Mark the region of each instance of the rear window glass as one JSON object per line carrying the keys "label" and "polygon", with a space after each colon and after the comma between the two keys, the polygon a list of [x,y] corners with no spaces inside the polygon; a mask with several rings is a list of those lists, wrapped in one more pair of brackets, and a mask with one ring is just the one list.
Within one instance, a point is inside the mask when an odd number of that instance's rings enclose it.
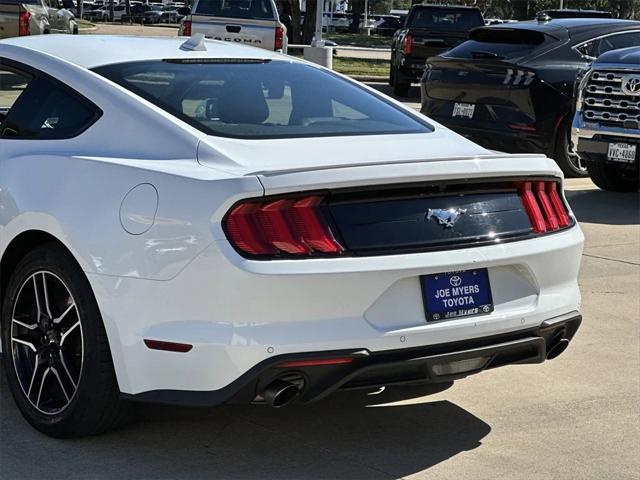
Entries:
{"label": "rear window glass", "polygon": [[246,19],[274,19],[275,17],[270,0],[200,0],[195,7],[195,13],[201,15]]}
{"label": "rear window glass", "polygon": [[293,137],[418,133],[431,131],[430,126],[364,89],[333,74],[308,65],[281,61],[218,61],[213,59],[206,63],[190,63],[169,60],[128,63],[96,68],[96,72],[119,84],[208,134],[239,138],[289,138]]}
{"label": "rear window glass", "polygon": [[440,9],[434,8],[414,8],[410,14],[408,22],[408,26],[412,28],[435,29],[468,31],[473,28],[484,25],[483,18],[479,11],[473,10]]}
{"label": "rear window glass", "polygon": [[455,47],[445,54],[444,56],[452,58],[482,58],[513,59],[523,57],[532,53],[540,46],[555,39],[540,32],[517,29],[487,29],[474,30],[470,35],[470,39]]}

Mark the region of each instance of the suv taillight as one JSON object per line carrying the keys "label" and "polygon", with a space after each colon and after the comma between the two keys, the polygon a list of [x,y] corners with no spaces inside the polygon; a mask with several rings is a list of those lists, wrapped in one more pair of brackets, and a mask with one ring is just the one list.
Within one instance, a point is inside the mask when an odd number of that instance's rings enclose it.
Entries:
{"label": "suv taillight", "polygon": [[283,26],[277,24],[275,32],[274,50],[282,50],[284,45],[284,37],[285,31]]}
{"label": "suv taillight", "polygon": [[27,11],[19,12],[18,23],[18,36],[26,36],[30,35],[29,23],[31,14]]}
{"label": "suv taillight", "polygon": [[527,181],[519,184],[519,195],[532,226],[532,231],[537,234],[551,232],[563,228],[568,227],[570,223],[568,210],[558,194],[556,181]]}
{"label": "suv taillight", "polygon": [[411,35],[410,34],[406,34],[402,42],[402,50],[405,55],[410,55],[412,52],[412,44],[413,40]]}
{"label": "suv taillight", "polygon": [[289,255],[293,256],[338,255],[345,250],[335,238],[323,212],[322,206],[323,198],[319,196],[303,196],[305,197],[286,198],[257,201],[253,200],[236,204],[223,219],[223,227],[231,244],[244,256],[257,257]]}
{"label": "suv taillight", "polygon": [[190,20],[184,20],[183,24],[182,33],[183,36],[191,36],[192,34],[192,21]]}

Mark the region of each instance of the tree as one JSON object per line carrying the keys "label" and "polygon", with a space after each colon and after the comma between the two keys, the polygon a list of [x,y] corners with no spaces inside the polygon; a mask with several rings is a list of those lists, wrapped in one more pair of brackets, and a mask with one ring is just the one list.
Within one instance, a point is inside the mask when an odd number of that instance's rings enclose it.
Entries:
{"label": "tree", "polygon": [[360,29],[361,18],[364,13],[365,5],[365,0],[353,0],[350,2],[352,9],[352,20],[349,29],[349,33],[358,33]]}
{"label": "tree", "polygon": [[282,16],[290,17],[291,21],[289,22],[281,18],[281,19],[287,28],[287,34],[290,44],[299,44],[301,41],[301,13],[299,0],[278,0],[277,3],[278,10]]}
{"label": "tree", "polygon": [[318,4],[317,0],[306,0],[306,8],[303,26],[302,29],[302,43],[306,45],[311,43],[315,32],[316,14]]}

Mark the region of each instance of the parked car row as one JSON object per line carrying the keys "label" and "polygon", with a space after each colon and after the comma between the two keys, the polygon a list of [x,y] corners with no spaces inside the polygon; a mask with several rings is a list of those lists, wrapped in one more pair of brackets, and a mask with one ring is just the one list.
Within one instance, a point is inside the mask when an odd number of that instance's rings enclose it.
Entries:
{"label": "parked car row", "polygon": [[78,34],[78,26],[74,14],[67,9],[60,0],[0,0],[0,39],[21,36],[58,33]]}
{"label": "parked car row", "polygon": [[[572,125],[576,101],[576,77],[597,58],[609,51],[640,45],[640,21],[612,20],[609,12],[577,10],[551,10],[538,13],[538,20],[522,22],[497,22],[485,27],[480,11],[473,8],[426,5],[416,5],[411,9],[404,27],[396,32],[393,40],[390,67],[390,82],[396,95],[406,96],[411,83],[420,78],[422,113],[488,148],[514,153],[523,152],[543,153],[555,159],[567,177],[592,176],[598,185],[611,189],[638,188],[638,169],[636,161],[620,164],[635,154],[635,144],[622,142],[606,152],[607,162],[618,161],[611,169],[626,172],[627,181],[607,182],[594,160],[595,152],[585,153],[584,149],[591,148],[600,153],[609,146],[605,140],[596,146],[593,140],[583,139],[579,148],[576,140],[572,141]],[[609,84],[586,86],[605,96],[580,97],[579,108],[585,107],[580,131],[583,138],[595,120],[607,120],[606,125],[638,131],[637,103],[640,97],[621,98],[620,85],[626,77],[622,74],[629,66],[624,66]],[[625,131],[617,138],[628,139],[631,135]],[[610,108],[608,112],[586,107]],[[589,135],[600,138],[593,130]]]}
{"label": "parked car row", "polygon": [[114,5],[112,17],[110,5],[101,3],[95,4],[90,4],[83,8],[83,18],[92,22],[101,21],[105,22],[110,21],[122,22],[129,21],[137,23],[178,23],[190,13],[191,9],[183,4],[178,4],[146,3],[139,1],[132,1],[130,4],[130,14],[128,15],[126,11],[126,5],[122,3]]}

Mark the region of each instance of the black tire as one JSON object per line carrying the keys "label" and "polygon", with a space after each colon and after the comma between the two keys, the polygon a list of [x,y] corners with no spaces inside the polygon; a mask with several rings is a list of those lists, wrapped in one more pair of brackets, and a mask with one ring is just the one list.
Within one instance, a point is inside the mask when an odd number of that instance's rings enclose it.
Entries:
{"label": "black tire", "polygon": [[410,82],[405,79],[403,79],[402,75],[398,73],[397,68],[394,72],[394,77],[393,92],[396,96],[407,97],[408,95],[409,89],[411,85]]}
{"label": "black tire", "polygon": [[570,138],[571,132],[571,119],[569,115],[561,124],[557,133],[554,154],[554,159],[567,178],[578,178],[589,176],[584,161],[578,156],[571,153],[571,142]]}
{"label": "black tire", "polygon": [[600,160],[595,160],[587,159],[586,162],[588,173],[594,183],[602,190],[614,192],[630,192],[637,191],[640,187],[640,176],[637,168],[635,169]]}
{"label": "black tire", "polygon": [[389,79],[389,85],[393,87],[395,82],[395,68],[393,64],[393,62],[392,60],[390,64]]}
{"label": "black tire", "polygon": [[[130,418],[131,406],[120,399],[118,387],[106,334],[96,301],[87,279],[71,255],[59,245],[53,243],[42,246],[27,254],[19,263],[9,280],[2,303],[2,335],[5,369],[10,390],[21,413],[34,428],[47,435],[60,438],[77,437],[101,433],[124,425]],[[20,336],[19,331],[28,332],[20,325],[14,326],[14,313],[19,309],[25,311],[25,305],[29,306],[29,293],[22,292],[30,287],[33,299],[38,297],[36,282],[40,275],[48,277],[50,283],[42,283],[41,298],[49,292],[46,302],[49,321],[45,312],[37,322],[35,314],[21,317],[34,322],[32,337]],[[79,336],[66,343],[66,348],[79,342],[81,355],[79,367],[74,370],[73,366],[78,364],[78,355],[67,356],[66,364],[61,353],[62,363],[58,362],[54,349],[63,350],[64,335],[58,338],[59,347],[52,346],[53,341],[37,343],[38,336],[48,328],[50,332],[67,321],[79,324],[66,330],[80,330]],[[32,344],[38,345],[38,351],[30,371],[19,376],[18,369],[29,365],[24,354],[24,345],[13,339],[14,332],[16,339],[28,337]],[[34,406],[34,394],[29,395],[21,385],[25,385],[24,379],[31,377],[31,384],[39,384],[38,392],[49,391],[51,400],[42,401],[39,392]],[[56,293],[62,292],[72,314],[60,314],[60,308],[54,313]],[[45,411],[45,405],[55,403],[54,393],[66,403],[60,410],[56,408]],[[75,383],[67,362],[77,374]],[[74,386],[73,395],[65,386]],[[50,285],[59,280],[57,290]],[[66,371],[65,381],[61,380],[64,375],[61,365]],[[36,371],[45,371],[36,377]],[[32,278],[34,286],[28,287]],[[42,333],[45,338],[49,333]]]}

